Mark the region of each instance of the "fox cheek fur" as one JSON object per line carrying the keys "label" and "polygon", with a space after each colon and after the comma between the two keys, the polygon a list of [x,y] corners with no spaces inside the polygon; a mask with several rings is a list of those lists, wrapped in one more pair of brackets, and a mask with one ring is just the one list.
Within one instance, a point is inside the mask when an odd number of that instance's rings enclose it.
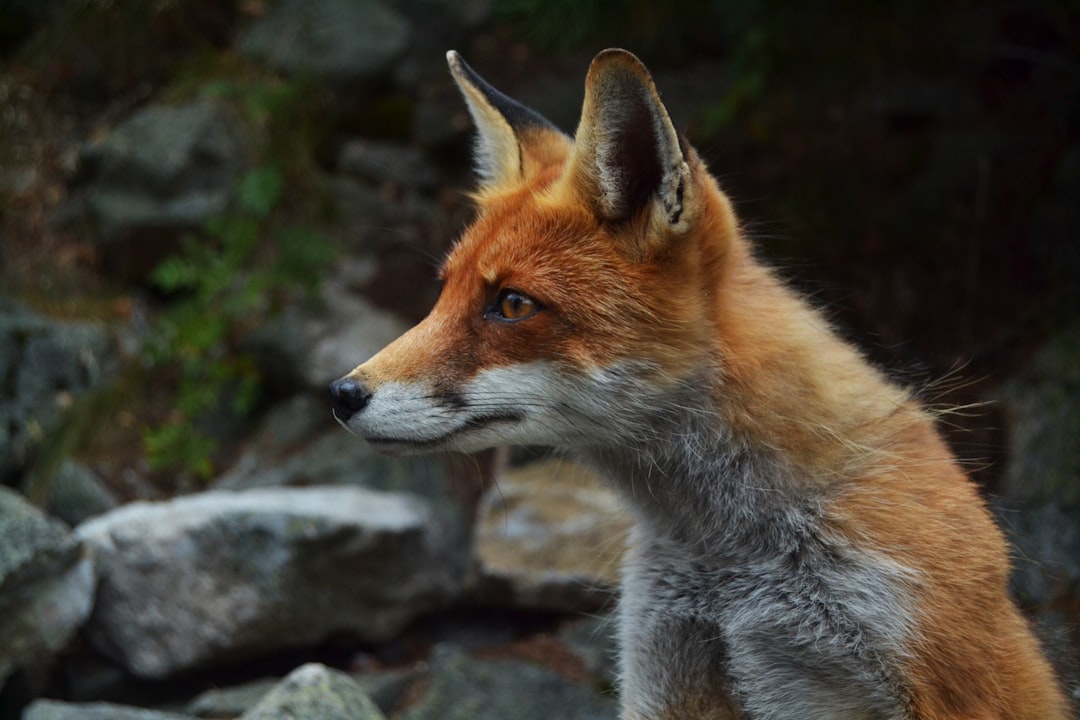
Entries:
{"label": "fox cheek fur", "polygon": [[427,319],[330,387],[335,418],[383,452],[472,451],[508,443],[546,444],[567,449],[599,469],[624,498],[636,520],[620,598],[620,696],[623,720],[1064,720],[1067,704],[1025,621],[1007,594],[1008,550],[987,509],[936,431],[933,419],[905,389],[892,384],[831,330],[824,319],[755,258],[727,199],[693,149],[677,135],[647,70],[630,52],[600,52],[589,69],[581,121],[572,140],[539,115],[496,91],[451,51],[447,60],[477,127],[478,215],[443,263],[444,293]]}

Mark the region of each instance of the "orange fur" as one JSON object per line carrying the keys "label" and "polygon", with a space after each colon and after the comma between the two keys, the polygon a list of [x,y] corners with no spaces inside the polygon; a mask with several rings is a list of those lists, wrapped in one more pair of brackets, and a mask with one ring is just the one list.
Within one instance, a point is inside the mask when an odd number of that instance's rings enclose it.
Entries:
{"label": "orange fur", "polygon": [[[423,381],[451,393],[485,370],[547,360],[584,372],[628,359],[647,361],[653,387],[676,382],[704,366],[718,377],[705,391],[738,445],[757,449],[783,469],[791,493],[824,498],[823,519],[831,543],[855,548],[906,569],[905,590],[915,605],[914,640],[896,670],[908,695],[909,717],[921,720],[1049,720],[1066,717],[1066,704],[1032,634],[1007,594],[1008,552],[1001,533],[934,428],[932,419],[903,389],[888,382],[752,254],[729,202],[696,154],[675,139],[648,73],[629,53],[601,53],[590,70],[582,122],[574,141],[529,117],[526,129],[515,130],[461,62],[450,59],[482,132],[492,135],[485,146],[488,182],[475,194],[479,213],[443,265],[444,290],[430,316],[349,376],[375,392],[388,382]],[[596,158],[609,151],[604,105],[626,92],[639,93],[643,107],[660,107],[658,114],[634,120],[657,123],[656,145],[684,162],[657,172],[669,197],[649,196],[640,207],[628,206],[604,187],[613,181],[596,170]],[[507,287],[525,292],[545,309],[526,322],[502,323],[486,321],[484,310]],[[663,717],[739,717],[735,702],[718,689],[714,702],[697,695]]]}

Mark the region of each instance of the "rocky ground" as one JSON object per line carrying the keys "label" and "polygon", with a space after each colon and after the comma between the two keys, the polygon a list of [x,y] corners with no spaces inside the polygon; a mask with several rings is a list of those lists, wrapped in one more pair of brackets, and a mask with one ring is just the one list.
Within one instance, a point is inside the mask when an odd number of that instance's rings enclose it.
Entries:
{"label": "rocky ground", "polygon": [[[0,718],[158,718],[614,718],[611,612],[627,516],[617,499],[590,474],[566,461],[522,448],[485,457],[394,460],[376,456],[331,421],[323,388],[421,317],[437,293],[432,267],[468,216],[468,119],[444,68],[444,52],[455,46],[492,80],[570,130],[576,121],[584,70],[595,47],[553,54],[524,43],[489,3],[433,0],[192,3],[180,21],[164,12],[138,21],[155,50],[135,64],[106,52],[126,28],[65,11],[83,6],[59,0],[20,12],[25,49],[7,52],[0,84],[2,106],[0,280]],[[1080,693],[1080,308],[1074,282],[1080,184],[1080,91],[1076,82],[1076,18],[1051,7],[1025,14],[993,7],[952,21],[966,38],[953,65],[911,60],[904,45],[887,49],[909,62],[894,69],[866,48],[857,49],[886,81],[834,86],[811,102],[802,75],[777,76],[752,110],[715,102],[748,71],[740,53],[704,44],[687,55],[659,50],[653,68],[670,109],[733,190],[764,250],[802,268],[789,274],[817,292],[875,360],[922,367],[919,377],[961,376],[926,391],[931,402],[975,405],[973,412],[942,416],[1017,547],[1014,591],[1042,632],[1074,694]],[[286,137],[309,157],[308,175],[286,175],[285,217],[303,213],[335,251],[312,294],[284,291],[274,308],[258,306],[256,328],[234,323],[221,346],[251,361],[263,382],[257,404],[242,418],[216,409],[200,421],[219,442],[206,474],[149,463],[139,431],[175,416],[177,372],[150,367],[144,348],[158,318],[179,300],[151,280],[154,266],[182,249],[184,237],[236,211],[239,183],[268,156],[234,97],[222,91],[221,69],[256,86],[301,80],[318,88],[319,139],[309,143],[301,126]],[[107,41],[71,40],[52,24],[74,17]],[[824,49],[807,65],[838,74]],[[40,49],[53,31],[67,44]]]}

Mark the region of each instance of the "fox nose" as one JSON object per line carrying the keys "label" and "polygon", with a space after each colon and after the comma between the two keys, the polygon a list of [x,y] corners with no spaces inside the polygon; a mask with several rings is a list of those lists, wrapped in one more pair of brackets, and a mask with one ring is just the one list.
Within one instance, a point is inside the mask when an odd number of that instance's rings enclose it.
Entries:
{"label": "fox nose", "polygon": [[328,388],[331,402],[335,417],[342,422],[346,422],[354,415],[364,409],[372,397],[372,393],[361,383],[349,377],[343,377],[331,383]]}

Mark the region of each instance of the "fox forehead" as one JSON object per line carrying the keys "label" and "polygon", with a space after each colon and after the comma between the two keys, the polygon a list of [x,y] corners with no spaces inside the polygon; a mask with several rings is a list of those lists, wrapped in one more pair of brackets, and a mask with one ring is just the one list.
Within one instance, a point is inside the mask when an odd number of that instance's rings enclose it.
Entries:
{"label": "fox forehead", "polygon": [[538,299],[553,302],[556,297],[538,297],[543,292],[554,295],[577,275],[587,273],[592,283],[603,283],[604,275],[619,275],[622,271],[616,254],[607,250],[597,227],[586,214],[540,202],[533,198],[514,198],[514,202],[504,201],[483,207],[477,219],[450,251],[440,274],[448,284],[458,275],[479,276],[490,286],[511,287],[536,294]]}

